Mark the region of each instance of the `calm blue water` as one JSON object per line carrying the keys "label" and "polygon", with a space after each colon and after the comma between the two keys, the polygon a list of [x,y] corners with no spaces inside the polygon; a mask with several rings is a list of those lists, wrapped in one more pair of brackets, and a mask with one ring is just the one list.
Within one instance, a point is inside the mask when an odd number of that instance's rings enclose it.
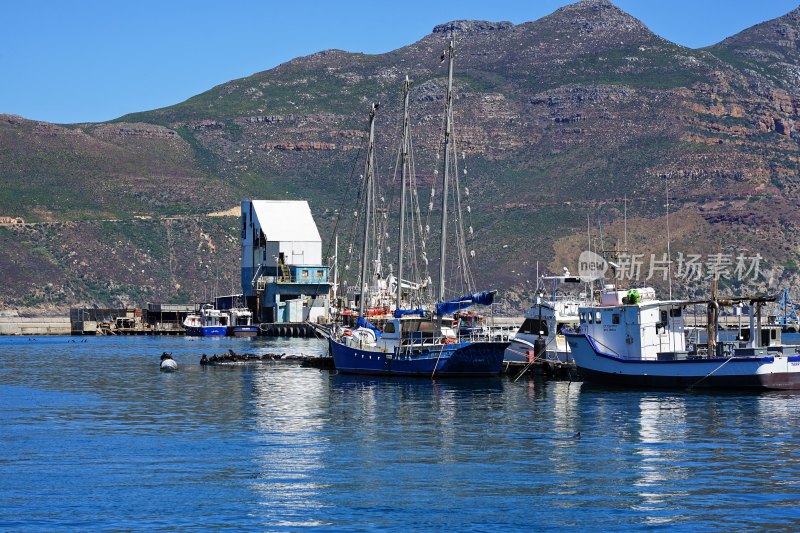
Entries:
{"label": "calm blue water", "polygon": [[[497,379],[447,381],[353,378],[284,363],[201,368],[199,355],[226,350],[279,353],[320,353],[326,346],[317,340],[225,340],[131,337],[90,339],[2,337],[0,345],[0,530],[172,529],[203,528],[298,531],[306,528],[361,530],[544,530],[565,528],[627,530],[671,529],[704,531],[800,529],[800,453],[800,394],[724,394],[587,389],[576,383]],[[181,369],[172,375],[159,372],[159,354],[171,350]]]}

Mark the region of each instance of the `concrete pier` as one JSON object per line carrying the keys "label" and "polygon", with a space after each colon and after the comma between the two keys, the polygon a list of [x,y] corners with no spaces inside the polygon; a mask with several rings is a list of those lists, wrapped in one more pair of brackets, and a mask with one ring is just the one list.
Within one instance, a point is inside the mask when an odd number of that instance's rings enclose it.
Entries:
{"label": "concrete pier", "polygon": [[0,335],[70,335],[71,331],[71,325],[69,316],[61,317],[0,317]]}

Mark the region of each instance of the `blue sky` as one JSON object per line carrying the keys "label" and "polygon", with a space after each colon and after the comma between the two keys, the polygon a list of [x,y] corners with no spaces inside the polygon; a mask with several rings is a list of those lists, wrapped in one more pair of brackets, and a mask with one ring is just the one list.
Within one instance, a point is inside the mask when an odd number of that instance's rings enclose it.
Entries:
{"label": "blue sky", "polygon": [[[280,1],[136,0],[0,0],[0,111],[39,120],[67,123],[109,120],[130,112],[148,110],[175,104],[221,83],[267,69],[298,56],[332,48],[355,52],[382,53],[407,45],[427,35],[436,24],[459,19],[506,20],[517,23],[535,20],[570,2],[565,0],[448,0],[439,2],[416,0],[401,2],[333,0]],[[800,0],[613,0],[616,5],[641,20],[656,33],[679,44],[695,48],[713,44],[748,27],[784,14],[797,7]]]}

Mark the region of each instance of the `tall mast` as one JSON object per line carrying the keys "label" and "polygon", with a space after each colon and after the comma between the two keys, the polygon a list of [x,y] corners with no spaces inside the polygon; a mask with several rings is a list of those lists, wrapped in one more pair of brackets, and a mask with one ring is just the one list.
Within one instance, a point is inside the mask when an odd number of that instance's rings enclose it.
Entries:
{"label": "tall mast", "polygon": [[409,153],[410,149],[409,128],[409,98],[411,85],[411,81],[407,75],[403,86],[404,104],[403,129],[402,144],[401,149],[402,153],[401,168],[401,193],[400,212],[398,254],[397,281],[396,310],[401,308],[403,270],[404,232],[406,203],[406,193],[409,170]]}
{"label": "tall mast", "polygon": [[335,235],[334,256],[333,283],[333,290],[334,302],[335,304],[338,293],[338,234]]}
{"label": "tall mast", "polygon": [[439,298],[440,302],[445,300],[445,264],[447,233],[447,211],[448,189],[450,156],[451,144],[452,94],[453,76],[454,54],[454,39],[451,38],[448,51],[449,60],[448,77],[448,83],[446,97],[445,118],[446,118],[444,142],[444,165],[442,195],[441,243],[440,248]]}
{"label": "tall mast", "polygon": [[366,196],[365,203],[364,231],[363,236],[361,264],[361,293],[359,301],[359,316],[364,316],[365,304],[368,291],[368,282],[367,278],[368,266],[368,244],[371,221],[372,200],[374,185],[374,122],[378,104],[373,103],[369,115],[369,137],[364,189]]}

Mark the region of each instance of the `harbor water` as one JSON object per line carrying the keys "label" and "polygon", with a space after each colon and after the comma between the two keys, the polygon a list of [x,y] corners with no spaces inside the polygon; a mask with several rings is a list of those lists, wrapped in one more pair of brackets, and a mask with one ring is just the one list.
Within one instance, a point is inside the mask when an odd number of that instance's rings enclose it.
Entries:
{"label": "harbor water", "polygon": [[[793,449],[800,439],[800,394],[615,390],[590,388],[577,383],[501,378],[468,380],[384,379],[346,376],[281,361],[200,367],[200,355],[224,352],[323,354],[325,343],[314,339],[217,339],[169,337],[5,337],[0,339],[0,530],[46,530],[226,528],[269,531],[317,529],[424,531],[457,527],[466,530],[546,530],[563,528],[633,530],[739,531],[800,528],[800,459]],[[180,368],[176,373],[159,372],[159,355],[171,351]]]}

